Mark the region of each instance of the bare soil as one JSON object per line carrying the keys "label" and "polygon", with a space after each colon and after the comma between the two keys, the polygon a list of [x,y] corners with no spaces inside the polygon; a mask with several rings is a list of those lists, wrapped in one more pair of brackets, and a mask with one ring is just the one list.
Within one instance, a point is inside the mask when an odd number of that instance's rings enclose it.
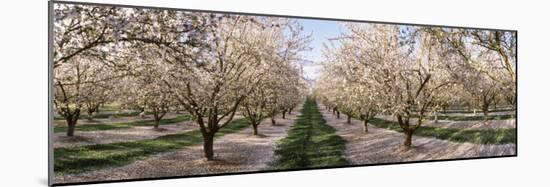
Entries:
{"label": "bare soil", "polygon": [[[139,116],[130,116],[111,118],[100,118],[102,119],[95,118],[92,120],[84,119],[80,119],[77,121],[77,125],[82,125],[101,124],[112,123],[133,122],[145,120],[151,120],[155,119],[150,115],[148,115],[144,117],[143,118]],[[66,126],[66,121],[62,119],[60,120],[54,120],[54,125],[57,126]],[[165,119],[174,118],[183,114],[168,113],[162,118]]]}
{"label": "bare soil", "polygon": [[[516,119],[507,119],[505,120],[498,120],[476,121],[463,121],[443,120],[439,120],[436,124],[434,120],[427,120],[423,122],[422,126],[440,127],[445,128],[449,128],[472,129],[495,129],[512,128],[516,128]],[[381,115],[377,117],[387,120],[393,121],[397,121],[394,116]],[[412,124],[417,124],[413,119]]]}
{"label": "bare soil", "polygon": [[[199,126],[191,120],[181,122],[168,125],[160,125],[158,129],[154,129],[153,126],[137,126],[130,128],[95,131],[76,131],[74,137],[68,137],[65,132],[55,133],[53,137],[54,148],[67,147],[72,147],[85,145],[102,144],[133,141],[148,139],[152,139],[166,135],[182,133],[194,130],[199,128]],[[234,119],[238,119],[244,117],[241,115],[235,115]],[[166,117],[169,118],[173,118],[177,116],[174,113],[174,115]],[[126,123],[130,121],[122,121]]]}
{"label": "bare soil", "polygon": [[406,150],[403,148],[404,134],[393,131],[379,128],[369,125],[369,132],[364,134],[362,121],[352,119],[352,124],[346,124],[346,115],[342,115],[339,120],[328,111],[323,109],[321,111],[327,123],[335,128],[338,134],[347,141],[345,154],[347,159],[354,165],[402,162],[413,161],[436,160],[446,159],[469,158],[494,156],[515,155],[516,144],[494,145],[484,145],[468,143],[458,143],[432,138],[413,136],[413,148]]}
{"label": "bare soil", "polygon": [[71,175],[55,176],[57,182],[75,182],[105,180],[114,180],[158,177],[181,176],[236,172],[257,171],[264,169],[273,161],[273,152],[277,142],[286,136],[290,128],[299,114],[300,109],[296,109],[291,115],[287,115],[285,119],[278,117],[276,125],[271,125],[270,119],[265,119],[258,127],[260,135],[256,136],[253,135],[253,129],[250,127],[236,133],[226,135],[220,138],[215,140],[214,147],[215,157],[215,161],[206,161],[203,156],[202,145],[192,146],[178,151],[160,154],[148,158],[122,167],[111,168]]}
{"label": "bare soil", "polygon": [[65,133],[54,133],[53,138],[54,148],[80,146],[84,145],[101,144],[124,142],[156,138],[160,136],[181,133],[193,130],[198,128],[198,125],[191,121],[186,121],[168,125],[163,125],[159,126],[159,129],[155,129],[151,126],[138,126],[130,128],[95,131],[76,131],[74,137],[67,137]]}

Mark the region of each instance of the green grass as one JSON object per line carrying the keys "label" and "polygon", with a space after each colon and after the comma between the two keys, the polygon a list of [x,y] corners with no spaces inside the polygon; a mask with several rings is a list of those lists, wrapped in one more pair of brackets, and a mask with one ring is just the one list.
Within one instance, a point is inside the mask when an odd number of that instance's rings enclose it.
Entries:
{"label": "green grass", "polygon": [[[195,145],[202,143],[202,136],[199,129],[189,132],[162,136],[154,139],[115,143],[90,145],[67,148],[58,148],[54,149],[54,170],[56,174],[62,174],[77,173],[99,169],[110,167],[116,167],[126,165],[138,160],[144,159],[152,155],[165,152],[173,151],[184,148],[188,146]],[[244,119],[238,119],[233,121],[225,127],[219,130],[216,134],[216,138],[220,137],[226,134],[233,133],[250,126],[248,122]]]}
{"label": "green grass", "polygon": [[[108,118],[112,116],[121,117],[127,117],[136,116],[140,114],[142,112],[136,111],[132,111],[134,112],[123,112],[118,114],[108,113],[104,113],[94,114],[93,117],[95,119],[104,119]],[[86,114],[81,114],[79,117],[79,119],[87,119],[88,115]],[[64,120],[65,118],[61,116],[58,116],[54,117],[54,120]],[[147,113],[145,114],[149,114],[151,113]]]}
{"label": "green grass", "polygon": [[[478,144],[499,144],[516,143],[516,133],[515,129],[505,128],[507,129],[483,129],[479,130],[469,129],[447,128],[422,126],[415,131],[414,135],[434,138],[456,142],[461,142],[459,143],[468,142]],[[369,121],[369,123],[377,127],[402,132],[402,130],[396,122],[386,120],[378,118],[376,118]]]}
{"label": "green grass", "polygon": [[111,103],[113,104],[106,104],[102,107],[99,108],[99,111],[103,111],[101,112],[108,111],[117,111],[121,109],[121,105],[119,104]]}
{"label": "green grass", "polygon": [[[450,110],[442,111],[440,112],[443,113],[447,113],[445,114],[454,113],[474,113],[474,111],[473,110],[461,109],[463,110],[457,109],[448,109]],[[500,112],[515,111],[515,109],[509,108],[500,108],[498,109],[490,109],[489,112]],[[483,111],[477,110],[477,111],[478,113]]]}
{"label": "green grass", "polygon": [[[136,126],[153,126],[154,124],[154,120],[144,120],[140,121],[130,122],[114,123],[92,124],[81,124],[76,126],[75,129],[77,131],[93,131],[110,130],[117,129],[130,128]],[[186,115],[182,115],[174,118],[165,119],[161,119],[159,123],[159,125],[163,125],[176,123],[184,121],[190,120],[190,116]],[[62,132],[66,132],[68,127],[66,126],[57,126],[59,127],[54,127],[54,131],[55,133]]]}
{"label": "green grass", "polygon": [[[486,118],[483,116],[454,116],[442,115],[438,115],[438,120],[443,120],[462,121],[481,121],[486,119],[488,120],[498,120],[515,119],[515,116],[513,115],[488,115],[487,118]],[[426,119],[433,120],[436,118],[433,116],[427,116]]]}
{"label": "green grass", "polygon": [[339,136],[335,134],[335,129],[327,125],[318,109],[314,99],[308,99],[305,104],[301,114],[298,118],[294,125],[290,130],[288,136],[281,140],[278,144],[275,151],[276,160],[270,164],[270,169],[298,169],[349,165],[348,161],[343,157],[345,149],[345,141]]}

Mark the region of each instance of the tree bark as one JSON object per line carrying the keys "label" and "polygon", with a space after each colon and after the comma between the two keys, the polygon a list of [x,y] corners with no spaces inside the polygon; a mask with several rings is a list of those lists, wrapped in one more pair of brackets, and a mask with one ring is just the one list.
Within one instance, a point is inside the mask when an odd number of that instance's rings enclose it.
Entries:
{"label": "tree bark", "polygon": [[286,119],[286,115],[285,117],[286,113],[286,110],[283,110],[282,114],[282,118],[285,119]]}
{"label": "tree bark", "polygon": [[487,104],[488,105],[484,105],[482,109],[484,117],[484,120],[488,120],[488,115],[489,105]]}
{"label": "tree bark", "polygon": [[154,118],[155,124],[154,125],[154,129],[158,129],[160,124],[160,120],[161,120],[159,116],[157,115],[156,114]]}
{"label": "tree bark", "polygon": [[[409,120],[410,120],[409,116],[405,117],[405,119],[403,119],[401,115],[397,115],[396,118],[397,116],[398,123],[401,128],[402,129],[405,136],[405,140],[403,146],[404,144],[405,149],[407,149],[411,148],[412,144],[412,136],[414,132],[417,129],[411,129],[409,125],[410,125]],[[420,120],[422,117],[423,116],[419,116]],[[421,120],[418,122],[421,123]]]}
{"label": "tree bark", "polygon": [[69,120],[71,119],[67,120],[68,129],[67,134],[67,136],[72,137],[74,136],[74,133],[76,125],[77,120]]}
{"label": "tree bark", "polygon": [[363,123],[364,128],[363,126],[364,129],[364,132],[367,133],[368,131],[368,121],[370,120],[364,120]]}
{"label": "tree bark", "polygon": [[93,116],[95,109],[88,109],[87,114],[88,114],[87,118],[90,122],[91,121],[93,120]]}
{"label": "tree bark", "polygon": [[405,135],[405,139],[404,144],[405,148],[407,149],[411,148],[412,144],[412,139],[413,131],[411,130],[404,130]]}
{"label": "tree bark", "polygon": [[95,110],[96,113],[99,113],[100,111],[101,104],[97,104],[99,105],[96,105]]}
{"label": "tree bark", "polygon": [[276,125],[276,122],[273,115],[271,118],[272,125]]}
{"label": "tree bark", "polygon": [[337,119],[340,119],[340,112],[337,110],[336,109]]}
{"label": "tree bark", "polygon": [[70,114],[71,113],[66,113],[65,118],[68,126],[67,131],[67,136],[72,137],[74,136],[74,133],[76,126],[78,120],[80,115],[80,109],[76,109],[74,113]]}
{"label": "tree bark", "polygon": [[203,134],[203,148],[205,156],[208,162],[214,160],[214,156],[213,145],[214,139],[213,141],[214,136],[213,133],[206,133],[208,134]]}
{"label": "tree bark", "polygon": [[349,113],[347,116],[347,123],[350,124],[351,124],[351,116]]}
{"label": "tree bark", "polygon": [[252,124],[253,128],[253,135],[258,135],[258,124]]}
{"label": "tree bark", "polygon": [[160,124],[161,119],[163,118],[166,113],[161,110],[163,109],[153,109],[154,123],[155,121],[154,128],[154,129],[158,129]]}

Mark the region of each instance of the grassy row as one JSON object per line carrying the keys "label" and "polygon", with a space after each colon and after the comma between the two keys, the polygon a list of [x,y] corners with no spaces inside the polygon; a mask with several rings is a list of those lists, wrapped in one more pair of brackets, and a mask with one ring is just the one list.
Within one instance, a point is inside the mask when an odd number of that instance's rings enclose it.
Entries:
{"label": "grassy row", "polygon": [[[138,160],[142,160],[154,154],[182,149],[187,146],[196,145],[202,143],[202,136],[199,130],[195,130],[189,132],[162,136],[154,139],[105,144],[100,144],[66,148],[58,148],[54,149],[54,170],[56,174],[77,173],[110,167],[114,167],[126,165]],[[250,126],[248,122],[244,119],[238,119],[233,121],[216,134],[216,138],[229,133],[233,133]]]}
{"label": "grassy row", "polygon": [[[445,111],[441,111],[439,112],[448,114],[452,113],[474,113],[474,111],[472,110],[462,109],[464,110],[456,109],[449,109]],[[515,111],[515,109],[509,108],[500,108],[498,109],[490,109],[489,112],[502,112]],[[478,113],[483,111],[477,110],[477,111]]]}
{"label": "grassy row", "polygon": [[[139,121],[129,122],[113,123],[91,124],[81,125],[77,125],[75,128],[76,131],[95,131],[108,130],[119,129],[130,128],[136,126],[153,126],[155,121],[153,120],[143,120]],[[176,123],[189,120],[191,119],[191,117],[187,115],[181,115],[183,116],[178,116],[174,118],[165,119],[161,119],[159,123],[159,125],[163,125]],[[66,126],[57,126],[59,127],[54,127],[54,131],[55,133],[62,132],[66,132],[68,127]]]}
{"label": "grassy row", "polygon": [[[422,126],[416,130],[415,135],[425,137],[429,137],[456,142],[461,142],[459,143],[468,142],[478,144],[499,144],[516,143],[516,130],[508,128],[504,129],[478,129],[480,130],[470,129],[447,128],[435,127]],[[368,122],[377,127],[402,132],[402,130],[396,122],[386,120],[378,118],[375,118]]]}
{"label": "grassy row", "polygon": [[[93,117],[95,119],[104,119],[108,118],[112,116],[117,117],[127,117],[136,116],[140,114],[142,112],[137,111],[133,111],[131,112],[123,112],[118,114],[108,113],[104,113],[94,114]],[[81,114],[79,117],[79,119],[85,119],[89,116],[86,114]],[[61,116],[58,116],[54,117],[54,120],[64,120],[65,118]],[[145,114],[149,114],[151,113],[147,113]]]}
{"label": "grassy row", "polygon": [[335,129],[327,125],[318,109],[314,100],[308,99],[305,104],[301,114],[298,118],[294,125],[290,130],[288,136],[280,141],[277,146],[275,152],[276,160],[270,164],[270,169],[286,169],[311,168],[331,166],[340,166],[349,164],[343,156],[345,148],[345,141],[339,136],[335,134]]}
{"label": "grassy row", "polygon": [[[473,121],[492,120],[498,120],[515,119],[515,116],[513,115],[488,115],[487,117],[483,116],[454,116],[442,115],[438,115],[438,120],[442,120],[461,121]],[[436,118],[433,116],[427,116],[426,119],[433,120]]]}

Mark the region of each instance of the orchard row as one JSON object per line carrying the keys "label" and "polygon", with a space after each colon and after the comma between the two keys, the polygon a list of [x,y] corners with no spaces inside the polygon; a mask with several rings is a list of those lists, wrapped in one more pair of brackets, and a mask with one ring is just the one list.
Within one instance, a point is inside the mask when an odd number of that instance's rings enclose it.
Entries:
{"label": "orchard row", "polygon": [[263,119],[271,118],[274,123],[274,115],[289,113],[296,106],[303,103],[307,90],[307,83],[302,77],[302,70],[298,63],[302,51],[306,50],[310,38],[302,33],[302,28],[296,21],[291,19],[232,15],[209,13],[193,13],[181,11],[102,7],[56,4],[54,12],[53,62],[54,70],[54,106],[58,114],[65,118],[68,126],[66,135],[73,136],[74,130],[81,113],[85,110],[90,116],[106,103],[120,103],[124,108],[138,110],[150,113],[154,116],[157,125],[166,113],[177,111],[186,111],[199,126],[203,140],[205,157],[209,160],[213,159],[213,140],[217,132],[229,124],[238,112],[242,114],[253,127],[256,135],[258,126]]}
{"label": "orchard row", "polygon": [[386,24],[355,24],[344,25],[347,31],[335,40],[334,44],[326,48],[325,53],[326,58],[320,78],[314,89],[315,97],[335,112],[342,112],[350,116],[354,116],[364,121],[366,131],[368,122],[377,115],[392,115],[397,121],[405,135],[404,146],[410,147],[413,133],[421,126],[428,115],[435,115],[437,120],[437,113],[450,107],[467,107],[481,110],[487,118],[490,106],[516,106],[516,34],[512,32],[469,29],[390,25]]}

